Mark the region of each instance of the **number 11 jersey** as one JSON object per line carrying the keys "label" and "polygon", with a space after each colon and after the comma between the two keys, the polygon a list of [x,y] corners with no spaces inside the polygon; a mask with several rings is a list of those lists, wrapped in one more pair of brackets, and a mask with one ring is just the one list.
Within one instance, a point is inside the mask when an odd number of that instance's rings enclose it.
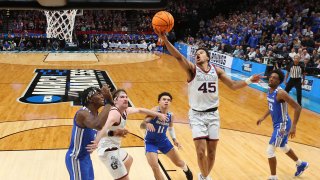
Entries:
{"label": "number 11 jersey", "polygon": [[[157,117],[156,117],[150,121],[151,125],[152,123],[155,129],[155,132],[153,132],[146,130],[145,141],[154,142],[160,142],[166,139],[167,139],[166,133],[170,123],[172,119],[172,115],[171,112],[168,112],[166,121],[162,121]],[[161,113],[159,106],[157,112]]]}

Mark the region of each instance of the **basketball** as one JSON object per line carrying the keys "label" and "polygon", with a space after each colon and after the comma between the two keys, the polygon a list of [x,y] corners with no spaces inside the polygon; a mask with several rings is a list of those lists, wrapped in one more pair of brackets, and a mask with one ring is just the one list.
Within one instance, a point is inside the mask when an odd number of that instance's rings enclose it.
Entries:
{"label": "basketball", "polygon": [[174,19],[172,15],[169,12],[165,11],[158,11],[154,16],[152,20],[152,24],[153,28],[161,32],[170,32],[172,29],[174,25]]}

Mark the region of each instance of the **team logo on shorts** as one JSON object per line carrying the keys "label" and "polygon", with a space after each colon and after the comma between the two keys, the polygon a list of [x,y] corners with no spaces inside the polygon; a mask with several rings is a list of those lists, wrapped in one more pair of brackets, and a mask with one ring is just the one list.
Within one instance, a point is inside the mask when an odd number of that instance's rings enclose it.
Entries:
{"label": "team logo on shorts", "polygon": [[120,162],[117,157],[113,156],[111,156],[111,166],[113,170],[118,169],[119,166],[121,165]]}
{"label": "team logo on shorts", "polygon": [[19,100],[20,102],[34,104],[47,104],[65,102],[70,102],[74,105],[81,105],[79,97],[79,93],[90,86],[99,87],[106,83],[110,85],[112,91],[116,88],[108,75],[105,71],[95,70],[68,69],[36,69],[35,72],[36,74],[33,80],[29,85],[26,90],[23,96]]}

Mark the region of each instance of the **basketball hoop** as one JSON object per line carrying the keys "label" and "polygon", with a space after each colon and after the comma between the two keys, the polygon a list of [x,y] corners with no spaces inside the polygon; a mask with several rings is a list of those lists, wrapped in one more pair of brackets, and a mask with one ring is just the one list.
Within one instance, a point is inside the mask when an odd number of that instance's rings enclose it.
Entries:
{"label": "basketball hoop", "polygon": [[67,43],[72,43],[72,35],[74,27],[75,17],[77,13],[77,10],[72,9],[74,10],[69,10],[49,11],[44,11],[47,21],[47,28],[46,32],[48,38],[58,38],[61,40],[66,40]]}

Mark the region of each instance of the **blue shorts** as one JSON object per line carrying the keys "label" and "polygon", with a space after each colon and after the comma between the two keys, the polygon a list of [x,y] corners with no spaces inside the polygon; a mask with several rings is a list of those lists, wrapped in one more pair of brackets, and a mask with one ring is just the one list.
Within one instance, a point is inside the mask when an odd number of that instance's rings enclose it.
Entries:
{"label": "blue shorts", "polygon": [[274,145],[276,147],[283,147],[287,144],[288,140],[288,138],[291,126],[291,122],[289,121],[286,125],[285,129],[285,133],[280,133],[281,129],[281,124],[275,126],[270,140],[269,143],[270,145]]}
{"label": "blue shorts", "polygon": [[168,153],[173,147],[172,143],[170,142],[168,138],[167,138],[162,141],[147,141],[146,139],[145,144],[146,153],[151,152],[158,153],[158,150],[164,154]]}
{"label": "blue shorts", "polygon": [[94,174],[92,162],[90,156],[91,155],[85,156],[82,158],[72,158],[68,152],[66,155],[65,162],[70,176],[70,180],[76,180],[80,179],[85,180],[94,180]]}

